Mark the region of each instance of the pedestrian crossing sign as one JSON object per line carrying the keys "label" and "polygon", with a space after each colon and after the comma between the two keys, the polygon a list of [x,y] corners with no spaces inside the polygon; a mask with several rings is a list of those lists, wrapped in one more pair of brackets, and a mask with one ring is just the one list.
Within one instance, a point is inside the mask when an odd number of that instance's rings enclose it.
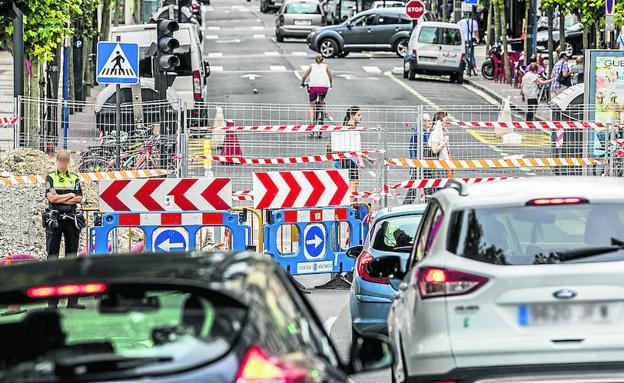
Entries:
{"label": "pedestrian crossing sign", "polygon": [[97,82],[101,83],[116,84],[136,84],[139,80],[139,49],[138,44],[134,43],[108,42],[99,42],[97,49]]}

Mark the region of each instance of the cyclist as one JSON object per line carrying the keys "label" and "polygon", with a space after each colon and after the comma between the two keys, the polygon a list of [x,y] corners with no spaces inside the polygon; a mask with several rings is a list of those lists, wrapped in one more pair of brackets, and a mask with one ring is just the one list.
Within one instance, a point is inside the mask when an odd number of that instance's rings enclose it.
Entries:
{"label": "cyclist", "polygon": [[307,81],[310,105],[310,125],[314,125],[315,121],[315,104],[318,98],[322,109],[324,109],[325,103],[325,99],[328,89],[332,87],[332,75],[329,66],[325,64],[323,56],[319,54],[315,58],[315,63],[310,65],[303,76],[301,86],[305,86]]}

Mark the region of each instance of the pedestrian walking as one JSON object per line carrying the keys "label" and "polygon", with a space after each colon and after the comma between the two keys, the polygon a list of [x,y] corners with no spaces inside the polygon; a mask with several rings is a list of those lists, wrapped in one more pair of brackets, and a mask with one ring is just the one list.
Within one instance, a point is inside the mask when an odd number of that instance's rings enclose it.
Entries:
{"label": "pedestrian walking", "polygon": [[[435,159],[440,160],[450,160],[451,158],[449,147],[449,136],[448,132],[450,121],[448,117],[444,116],[435,123],[429,138],[429,145]],[[452,170],[445,173],[444,171],[429,170],[434,177],[445,178],[452,178],[453,176]]]}
{"label": "pedestrian walking", "polygon": [[568,58],[567,54],[564,52],[559,53],[559,60],[554,64],[550,77],[554,79],[551,85],[551,90],[557,95],[563,92],[567,87],[571,86],[571,72],[567,62]]}
{"label": "pedestrian walking", "polygon": [[571,70],[573,74],[573,84],[577,84],[584,83],[584,56],[580,55],[576,57],[575,64],[571,69]]}
{"label": "pedestrian walking", "polygon": [[[421,118],[421,127],[419,130],[418,126],[412,127],[406,126],[411,129],[411,132],[408,149],[410,159],[422,159],[431,158],[432,156],[431,148],[429,146],[429,139],[433,123],[429,114],[428,113],[424,113]],[[417,194],[417,189],[408,189],[403,205],[412,203],[416,200]],[[418,169],[411,167],[409,171],[411,180],[418,179],[419,175]],[[422,178],[427,178],[431,177],[431,169],[422,169]],[[429,189],[425,189],[425,194],[428,194]],[[419,141],[420,143],[420,154],[419,151]]]}
{"label": "pedestrian walking", "polygon": [[[48,174],[46,178],[46,187],[45,194],[49,205],[44,214],[44,224],[46,228],[46,244],[47,258],[52,260],[59,257],[61,239],[64,239],[65,247],[65,257],[75,257],[78,251],[80,232],[86,226],[84,216],[77,212],[77,205],[83,201],[81,185],[78,175],[68,170],[71,159],[70,153],[65,150],[58,150],[56,157],[56,170]],[[83,309],[85,307],[78,304],[78,298],[68,298],[67,308]],[[59,299],[49,301],[49,306],[56,307]]]}
{"label": "pedestrian walking", "polygon": [[527,105],[526,121],[534,121],[535,117],[535,113],[538,105],[539,87],[554,82],[554,77],[544,81],[538,74],[539,65],[534,62],[529,67],[529,71],[523,76],[522,81],[521,92],[523,99],[526,99]]}
{"label": "pedestrian walking", "polygon": [[[349,169],[349,179],[352,192],[356,192],[359,185],[360,173],[359,169],[364,167],[364,162],[361,156],[353,156],[350,158],[338,160],[338,167],[342,169]],[[362,116],[359,106],[353,106],[347,109],[343,124],[346,126],[356,127],[361,122]],[[345,132],[350,142],[349,144],[354,146],[348,149],[351,151],[357,151],[360,144],[360,139],[359,132]],[[335,132],[332,136],[336,136]],[[340,132],[336,132],[336,133],[340,134]]]}

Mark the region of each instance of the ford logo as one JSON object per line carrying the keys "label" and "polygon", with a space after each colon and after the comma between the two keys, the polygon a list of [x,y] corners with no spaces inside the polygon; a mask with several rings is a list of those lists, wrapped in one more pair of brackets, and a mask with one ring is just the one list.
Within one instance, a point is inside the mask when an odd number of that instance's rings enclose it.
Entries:
{"label": "ford logo", "polygon": [[562,299],[571,299],[577,296],[576,292],[570,289],[562,289],[554,292],[553,295],[555,298]]}

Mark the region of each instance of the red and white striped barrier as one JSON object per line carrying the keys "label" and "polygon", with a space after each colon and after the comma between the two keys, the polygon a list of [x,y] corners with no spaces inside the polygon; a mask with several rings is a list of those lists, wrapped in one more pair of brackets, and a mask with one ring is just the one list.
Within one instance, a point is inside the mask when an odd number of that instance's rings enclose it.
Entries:
{"label": "red and white striped barrier", "polygon": [[172,226],[195,225],[219,225],[223,223],[223,213],[149,213],[139,214],[141,213],[123,214],[119,214],[119,226],[140,226],[144,225],[157,226]]}
{"label": "red and white striped barrier", "polygon": [[193,130],[212,131],[216,130],[224,132],[232,131],[237,132],[254,132],[277,133],[298,133],[321,132],[344,131],[362,131],[373,130],[367,127],[338,125],[312,125],[292,124],[290,125],[261,125],[239,126],[216,127],[212,126],[204,127],[190,128]]}
{"label": "red and white striped barrier", "polygon": [[1,125],[4,129],[5,128],[16,125],[17,119],[17,118],[13,116],[0,116],[0,127]]}
{"label": "red and white striped barrier", "polygon": [[600,122],[578,121],[516,121],[512,122],[494,121],[451,121],[451,124],[468,128],[502,128],[525,129],[599,129],[606,128],[606,124]]}
{"label": "red and white striped barrier", "polygon": [[241,190],[239,191],[233,191],[232,194],[233,200],[244,201],[252,201],[253,199],[253,192],[250,190]]}
{"label": "red and white striped barrier", "polygon": [[[444,187],[451,179],[447,178],[439,178],[435,179],[417,179],[406,181],[389,186],[389,189],[393,190],[402,189],[415,189],[438,188]],[[472,184],[488,182],[510,180],[523,178],[521,177],[476,177],[472,178],[455,178],[455,180],[460,180],[467,184]]]}
{"label": "red and white striped barrier", "polygon": [[343,159],[347,159],[362,156],[367,156],[374,151],[363,151],[361,152],[347,152],[321,155],[317,155],[294,157],[257,158],[251,158],[232,156],[213,156],[199,155],[189,156],[190,159],[197,159],[218,161],[227,163],[236,164],[272,165],[321,162],[333,161]]}
{"label": "red and white striped barrier", "polygon": [[284,222],[287,223],[310,222],[333,221],[338,220],[347,220],[347,208],[336,208],[334,209],[326,209],[298,210],[288,211],[284,212]]}

